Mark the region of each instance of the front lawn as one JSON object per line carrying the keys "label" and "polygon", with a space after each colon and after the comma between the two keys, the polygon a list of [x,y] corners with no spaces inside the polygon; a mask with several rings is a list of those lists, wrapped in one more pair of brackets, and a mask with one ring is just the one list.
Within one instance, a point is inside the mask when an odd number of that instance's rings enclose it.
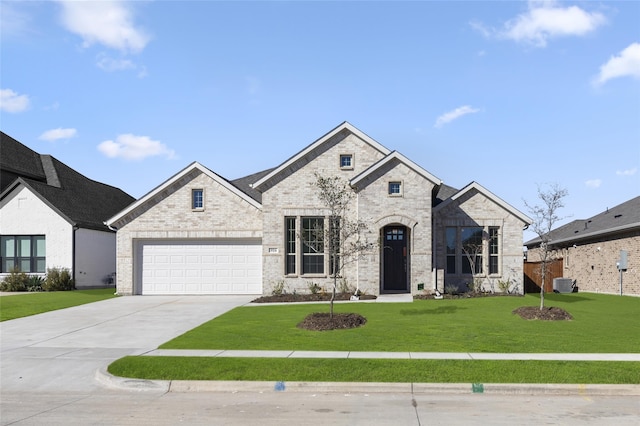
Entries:
{"label": "front lawn", "polygon": [[[640,298],[582,293],[575,294],[546,294],[546,306],[557,306],[566,310],[575,318],[570,321],[526,321],[511,311],[525,305],[539,306],[539,294],[520,297],[494,297],[446,300],[420,300],[410,304],[365,303],[335,304],[336,312],[356,312],[368,318],[364,326],[351,330],[311,331],[295,327],[310,312],[328,311],[328,304],[239,307],[162,345],[162,349],[227,349],[351,351],[461,352],[640,353]],[[220,358],[128,356],[109,365],[109,373],[126,377],[172,380],[238,380],[283,381],[491,383],[578,383],[640,384],[640,362],[498,361],[470,360],[338,359]]]}
{"label": "front lawn", "polygon": [[33,315],[55,310],[66,308],[116,297],[114,294],[115,288],[108,288],[104,289],[80,290],[51,292],[43,292],[6,296],[0,296],[0,321],[4,321]]}
{"label": "front lawn", "polygon": [[511,311],[524,305],[539,306],[539,295],[527,295],[523,297],[495,297],[443,300],[417,300],[410,304],[400,303],[352,303],[335,305],[336,312],[355,312],[367,317],[367,323],[360,328],[317,332],[299,329],[295,326],[310,312],[328,311],[329,304],[261,306],[240,307],[208,322],[162,345],[161,349],[228,349],[353,351],[450,352],[494,352],[515,353],[519,352],[620,353],[640,353],[640,298],[632,297],[583,293],[566,294],[546,294],[545,306],[559,306],[575,317],[572,321],[525,321]]}

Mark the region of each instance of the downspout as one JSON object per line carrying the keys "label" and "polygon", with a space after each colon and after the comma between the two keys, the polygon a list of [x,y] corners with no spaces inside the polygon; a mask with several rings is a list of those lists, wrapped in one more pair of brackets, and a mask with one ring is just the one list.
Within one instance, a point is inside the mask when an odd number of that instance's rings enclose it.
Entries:
{"label": "downspout", "polygon": [[77,282],[76,277],[76,233],[79,228],[77,225],[73,225],[72,230],[73,230],[72,235],[72,277],[74,285],[74,287]]}

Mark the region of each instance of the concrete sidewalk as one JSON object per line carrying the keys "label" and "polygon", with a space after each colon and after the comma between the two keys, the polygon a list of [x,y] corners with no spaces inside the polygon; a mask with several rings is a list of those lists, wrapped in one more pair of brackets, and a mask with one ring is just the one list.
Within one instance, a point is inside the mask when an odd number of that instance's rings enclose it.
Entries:
{"label": "concrete sidewalk", "polygon": [[474,360],[533,360],[588,361],[623,361],[640,362],[640,354],[634,353],[482,353],[450,352],[369,352],[347,351],[301,351],[279,350],[178,350],[156,349],[140,355],[153,356],[204,357],[239,357],[262,358],[306,358],[319,359],[323,358],[340,359],[437,359]]}

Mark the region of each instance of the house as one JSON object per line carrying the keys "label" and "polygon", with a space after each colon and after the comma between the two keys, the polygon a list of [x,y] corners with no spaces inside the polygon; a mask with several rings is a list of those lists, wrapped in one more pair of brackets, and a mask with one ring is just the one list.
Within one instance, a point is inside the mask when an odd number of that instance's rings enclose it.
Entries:
{"label": "house", "polygon": [[15,267],[28,274],[44,276],[50,267],[69,268],[77,288],[87,288],[104,286],[116,271],[115,256],[116,243],[115,232],[104,224],[105,220],[136,200],[119,189],[88,179],[52,156],[38,154],[5,133],[0,131],[0,280]]}
{"label": "house", "polygon": [[[579,291],[619,294],[640,295],[640,195],[614,207],[610,208],[588,219],[576,220],[551,231],[549,245],[555,257],[562,259],[561,276],[575,281]],[[541,240],[537,237],[525,243],[528,261],[533,262],[540,260],[539,248]],[[621,256],[626,257],[627,267],[618,268]]]}
{"label": "house", "polygon": [[[345,121],[276,167],[241,179],[229,181],[196,161],[105,222],[117,231],[117,292],[124,294],[270,294],[276,286],[288,291],[307,292],[314,285],[330,289],[332,285],[329,270],[331,266],[323,233],[314,230],[329,228],[328,209],[319,201],[315,175],[339,177],[357,193],[348,215],[367,223],[368,228],[362,237],[375,244],[374,248],[346,266],[341,277],[341,285],[371,294],[392,293],[418,293],[448,286],[460,287],[474,280],[481,282],[486,290],[494,289],[498,280],[511,283],[510,291],[522,292],[522,231],[530,219],[474,181],[460,191],[443,184],[442,180],[398,152],[391,151]],[[470,241],[478,242],[480,249],[473,254],[475,275],[470,270],[465,248]]]}

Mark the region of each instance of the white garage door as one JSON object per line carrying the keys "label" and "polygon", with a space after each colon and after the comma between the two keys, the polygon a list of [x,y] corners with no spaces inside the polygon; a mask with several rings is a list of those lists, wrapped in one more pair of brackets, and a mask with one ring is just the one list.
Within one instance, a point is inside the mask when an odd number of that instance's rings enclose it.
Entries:
{"label": "white garage door", "polygon": [[219,242],[147,242],[142,245],[142,294],[150,295],[185,294],[262,294],[262,250],[260,242],[249,242],[245,240],[241,242],[227,241]]}

